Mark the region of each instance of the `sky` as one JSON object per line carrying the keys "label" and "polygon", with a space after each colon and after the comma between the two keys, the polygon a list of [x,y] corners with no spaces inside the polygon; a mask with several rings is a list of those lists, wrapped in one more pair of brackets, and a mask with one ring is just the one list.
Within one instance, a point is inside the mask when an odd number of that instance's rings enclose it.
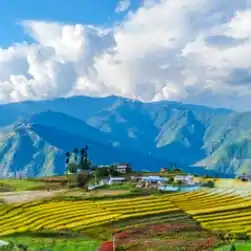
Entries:
{"label": "sky", "polygon": [[163,100],[172,100],[218,107],[223,107],[243,111],[250,110],[251,84],[251,0],[143,0],[35,0],[0,0],[0,103],[7,103],[28,100],[37,100],[78,95],[96,96],[117,95],[149,102]]}

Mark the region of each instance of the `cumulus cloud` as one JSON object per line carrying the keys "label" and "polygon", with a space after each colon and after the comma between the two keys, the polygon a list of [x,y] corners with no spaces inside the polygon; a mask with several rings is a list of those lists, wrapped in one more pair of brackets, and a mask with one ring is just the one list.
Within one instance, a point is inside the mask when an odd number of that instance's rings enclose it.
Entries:
{"label": "cumulus cloud", "polygon": [[129,8],[131,4],[131,0],[119,0],[118,5],[116,7],[115,12],[118,13],[125,12]]}
{"label": "cumulus cloud", "polygon": [[157,1],[147,0],[134,12],[130,12],[126,18],[121,23],[107,29],[100,27],[82,25],[78,24],[74,25],[36,21],[24,21],[22,25],[25,31],[36,41],[31,44],[15,44],[6,49],[0,49],[0,100],[4,102],[19,101],[29,99],[40,99],[79,94],[100,96],[112,94],[135,98],[145,101],[155,101],[163,99],[178,100],[190,102],[209,103],[213,105],[239,108],[241,102],[246,103],[251,94],[251,29],[249,24],[251,20],[251,0],[234,0],[230,2],[226,0],[161,0]]}

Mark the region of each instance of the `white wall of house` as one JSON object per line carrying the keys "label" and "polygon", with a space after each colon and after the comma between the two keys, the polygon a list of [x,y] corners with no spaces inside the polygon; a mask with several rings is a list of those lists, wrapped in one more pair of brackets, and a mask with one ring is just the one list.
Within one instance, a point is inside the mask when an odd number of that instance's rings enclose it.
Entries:
{"label": "white wall of house", "polygon": [[117,183],[122,183],[126,181],[126,179],[122,177],[116,177],[112,178],[112,176],[109,180],[108,184],[111,184],[109,185]]}
{"label": "white wall of house", "polygon": [[189,175],[185,176],[181,175],[177,175],[174,177],[174,181],[176,182],[180,181],[186,184],[192,184],[194,183],[193,176]]}

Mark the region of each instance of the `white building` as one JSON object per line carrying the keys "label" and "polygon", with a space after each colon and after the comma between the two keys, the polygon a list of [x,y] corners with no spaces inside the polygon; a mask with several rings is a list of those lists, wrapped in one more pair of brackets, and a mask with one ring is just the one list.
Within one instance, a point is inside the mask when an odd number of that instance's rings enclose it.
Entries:
{"label": "white building", "polygon": [[194,184],[194,180],[192,179],[195,178],[191,175],[185,175],[187,176],[183,175],[177,175],[174,177],[174,181],[177,182],[181,181],[182,183],[189,184]]}
{"label": "white building", "polygon": [[243,174],[239,176],[239,179],[243,181],[250,181],[251,179],[250,175],[244,174]]}
{"label": "white building", "polygon": [[169,179],[165,177],[155,176],[144,176],[146,177],[141,177],[141,180],[146,182],[149,183],[153,183],[162,184],[168,181]]}
{"label": "white building", "polygon": [[122,173],[127,173],[129,168],[128,164],[120,164],[116,165],[116,168],[117,172]]}
{"label": "white building", "polygon": [[117,183],[122,183],[126,181],[127,180],[123,177],[110,177],[108,184],[111,185]]}

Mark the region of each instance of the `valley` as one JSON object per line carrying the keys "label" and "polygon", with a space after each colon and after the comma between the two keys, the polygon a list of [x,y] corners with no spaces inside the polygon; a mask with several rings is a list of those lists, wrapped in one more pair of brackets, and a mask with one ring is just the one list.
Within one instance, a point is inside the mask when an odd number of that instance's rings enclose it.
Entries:
{"label": "valley", "polygon": [[249,171],[250,161],[250,129],[251,114],[247,112],[235,112],[224,109],[218,109],[165,101],[153,103],[145,103],[114,96],[102,98],[95,98],[81,96],[69,98],[61,98],[49,101],[29,101],[4,105],[0,105],[0,177],[12,176],[19,172],[28,177],[62,174],[64,169],[64,153],[84,144],[89,144],[91,158],[95,164],[107,164],[119,162],[131,163],[138,170],[158,171],[161,167],[169,167],[174,163],[187,172],[191,173],[215,175],[216,174],[220,177],[233,177]]}

